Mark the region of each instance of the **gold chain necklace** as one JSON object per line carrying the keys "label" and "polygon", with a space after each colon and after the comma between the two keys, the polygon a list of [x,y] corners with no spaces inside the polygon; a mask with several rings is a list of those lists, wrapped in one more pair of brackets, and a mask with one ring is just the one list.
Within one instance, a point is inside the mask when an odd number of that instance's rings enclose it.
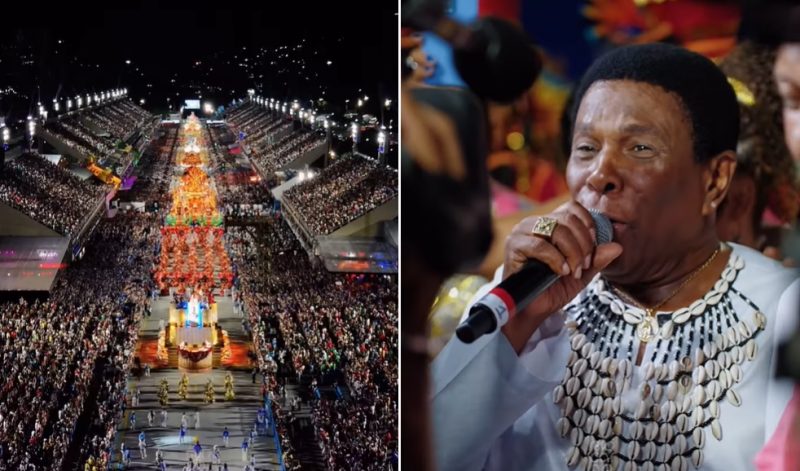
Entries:
{"label": "gold chain necklace", "polygon": [[614,291],[616,292],[626,301],[645,311],[645,318],[638,325],[636,330],[638,338],[643,342],[650,342],[656,335],[658,327],[655,317],[656,311],[670,300],[676,295],[690,282],[700,273],[709,266],[720,252],[720,247],[717,248],[710,257],[700,266],[693,271],[670,295],[652,307],[646,307],[634,299],[624,291],[618,287],[611,285]]}

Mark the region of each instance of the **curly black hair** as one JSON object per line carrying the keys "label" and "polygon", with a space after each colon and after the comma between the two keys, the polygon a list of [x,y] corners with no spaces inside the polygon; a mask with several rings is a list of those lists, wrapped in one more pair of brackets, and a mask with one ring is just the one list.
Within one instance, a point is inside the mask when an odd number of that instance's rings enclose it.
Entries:
{"label": "curly black hair", "polygon": [[741,83],[745,88],[738,91],[738,99],[740,106],[740,121],[739,142],[737,148],[737,175],[747,175],[753,179],[758,190],[754,215],[753,228],[759,228],[763,211],[769,204],[772,211],[783,220],[787,221],[794,218],[795,214],[787,214],[794,205],[781,204],[780,198],[794,198],[790,195],[780,195],[781,188],[792,189],[795,178],[795,168],[784,138],[781,100],[772,74],[776,51],[773,47],[751,41],[743,41],[720,63],[719,67],[728,78]]}

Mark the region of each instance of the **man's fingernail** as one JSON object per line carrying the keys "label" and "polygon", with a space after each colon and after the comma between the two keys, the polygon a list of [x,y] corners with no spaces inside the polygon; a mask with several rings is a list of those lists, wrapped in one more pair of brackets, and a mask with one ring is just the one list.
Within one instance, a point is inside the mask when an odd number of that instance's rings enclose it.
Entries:
{"label": "man's fingernail", "polygon": [[582,269],[580,266],[575,270],[574,274],[574,278],[578,280],[582,279],[581,278],[582,273]]}
{"label": "man's fingernail", "polygon": [[570,268],[568,264],[568,263],[565,262],[562,266],[562,274],[564,275],[568,275],[570,272]]}
{"label": "man's fingernail", "polygon": [[585,270],[586,269],[590,268],[591,264],[591,255],[587,255],[585,259],[584,266]]}

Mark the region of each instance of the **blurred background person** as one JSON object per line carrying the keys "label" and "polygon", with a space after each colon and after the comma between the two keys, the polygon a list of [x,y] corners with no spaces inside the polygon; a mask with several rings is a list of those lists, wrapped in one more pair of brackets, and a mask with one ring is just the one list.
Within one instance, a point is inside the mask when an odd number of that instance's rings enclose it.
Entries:
{"label": "blurred background person", "polygon": [[740,108],[740,132],[737,150],[737,169],[730,189],[718,211],[717,228],[720,239],[739,243],[757,249],[774,258],[779,257],[779,250],[786,227],[792,224],[798,212],[795,168],[784,138],[781,100],[773,76],[773,67],[775,59],[775,48],[749,40],[740,42],[719,64],[735,91]]}

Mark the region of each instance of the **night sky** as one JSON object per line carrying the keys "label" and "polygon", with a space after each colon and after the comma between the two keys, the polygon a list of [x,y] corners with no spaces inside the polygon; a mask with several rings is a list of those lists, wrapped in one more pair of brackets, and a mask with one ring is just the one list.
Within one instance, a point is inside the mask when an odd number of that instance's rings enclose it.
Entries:
{"label": "night sky", "polygon": [[[3,21],[6,28],[0,29],[0,114],[18,118],[34,111],[38,101],[51,106],[53,97],[65,98],[127,86],[130,97],[156,113],[174,109],[187,98],[201,97],[219,107],[246,95],[247,89],[255,89],[257,94],[286,101],[298,99],[321,110],[342,112],[348,99],[351,110],[359,96],[370,96],[360,112],[380,115],[381,111],[396,117],[396,109],[382,110],[385,98],[397,103],[397,4],[391,1],[321,2],[232,2],[184,2],[149,0],[96,9],[57,7],[13,14],[19,21]],[[8,29],[9,24],[26,26]]]}

